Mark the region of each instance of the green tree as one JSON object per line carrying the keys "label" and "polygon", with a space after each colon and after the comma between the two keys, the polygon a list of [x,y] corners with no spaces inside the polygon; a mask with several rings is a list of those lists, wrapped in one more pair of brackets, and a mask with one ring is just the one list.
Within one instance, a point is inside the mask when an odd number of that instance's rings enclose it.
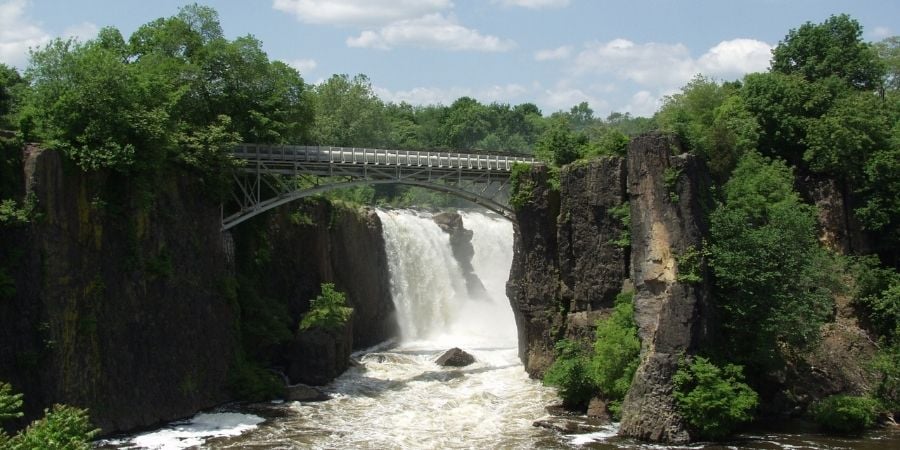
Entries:
{"label": "green tree", "polygon": [[[55,405],[51,408],[44,411],[44,417],[33,422],[24,430],[11,437],[6,435],[0,427],[0,446],[5,449],[18,450],[46,449],[51,450],[87,450],[91,448],[91,439],[100,431],[91,426],[86,410],[63,405]],[[0,422],[11,419],[22,417],[22,394],[14,394],[9,384],[0,382]]]}
{"label": "green tree", "polygon": [[637,327],[634,321],[633,293],[622,293],[617,296],[612,314],[607,318],[598,321],[595,333],[594,353],[591,362],[592,374],[597,391],[602,397],[608,400],[608,407],[615,418],[619,417],[621,404],[630,386],[639,362],[640,344],[637,333]]}
{"label": "green tree", "polygon": [[731,178],[724,187],[725,201],[711,215],[711,244],[709,248],[709,264],[714,273],[715,301],[721,313],[727,353],[739,361],[766,367],[778,362],[779,349],[783,344],[799,349],[816,340],[820,326],[832,311],[831,290],[833,286],[831,262],[818,243],[815,212],[812,207],[802,204],[794,191],[792,171],[782,162],[770,160],[750,151],[742,157]]}
{"label": "green tree", "polygon": [[315,88],[315,111],[316,123],[314,133],[314,141],[320,145],[377,148],[387,142],[389,134],[387,117],[384,110],[384,104],[375,94],[368,78],[361,74],[350,78],[347,74],[334,75]]}
{"label": "green tree", "polygon": [[444,142],[452,149],[474,149],[478,143],[488,135],[491,125],[488,119],[488,109],[476,100],[470,97],[460,97],[447,110],[442,126],[442,133],[444,137]]}
{"label": "green tree", "polygon": [[683,361],[672,379],[674,386],[673,397],[679,410],[690,425],[697,429],[702,437],[715,439],[725,437],[732,433],[738,425],[752,419],[752,413],[758,403],[758,396],[744,381],[742,367],[731,364],[718,367],[705,358],[697,356],[692,358],[690,363]]}
{"label": "green tree", "polygon": [[810,82],[836,76],[858,89],[872,89],[881,85],[884,69],[872,44],[862,41],[862,28],[858,22],[845,14],[830,17],[821,24],[806,23],[797,29],[792,29],[773,51],[771,71],[786,74],[798,74]]}
{"label": "green tree", "polygon": [[885,77],[883,85],[885,89],[895,91],[900,91],[900,36],[891,36],[875,44],[875,48],[885,68]]}
{"label": "green tree", "polygon": [[557,166],[561,166],[573,162],[583,154],[587,141],[585,136],[574,133],[570,128],[567,120],[563,117],[557,117],[551,121],[550,125],[542,135],[535,148],[535,155],[539,158]]}
{"label": "green tree", "polygon": [[321,288],[321,293],[314,299],[310,301],[310,310],[305,314],[300,323],[299,330],[307,330],[311,328],[334,329],[344,325],[350,317],[352,313],[352,308],[346,307],[346,300],[345,296],[342,292],[335,290],[334,283],[322,283]]}

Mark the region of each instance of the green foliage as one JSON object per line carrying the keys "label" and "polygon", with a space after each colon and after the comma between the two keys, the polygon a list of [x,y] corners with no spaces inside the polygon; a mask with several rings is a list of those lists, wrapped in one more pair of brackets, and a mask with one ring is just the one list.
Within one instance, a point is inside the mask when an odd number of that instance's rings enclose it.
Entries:
{"label": "green foliage", "polygon": [[882,409],[894,413],[900,412],[900,342],[894,342],[893,344],[887,345],[880,350],[871,363],[871,368],[877,376],[877,381],[874,387],[873,393],[881,404]]}
{"label": "green foliage", "polygon": [[862,41],[862,28],[858,22],[845,14],[830,17],[820,25],[808,22],[796,29],[790,30],[785,39],[778,44],[774,50],[771,65],[772,71],[787,74],[798,74],[811,81],[832,77],[837,77],[857,88],[870,89],[879,86],[882,80],[884,69],[873,46]]}
{"label": "green foliage", "polygon": [[637,328],[633,318],[633,293],[622,293],[617,296],[615,305],[610,316],[597,322],[593,352],[590,352],[578,343],[565,339],[556,343],[557,358],[544,375],[544,384],[558,387],[560,396],[566,406],[572,408],[585,407],[592,397],[599,395],[608,401],[608,408],[614,417],[619,417],[621,403],[625,396],[630,385],[639,362],[640,344],[637,334]]}
{"label": "green foliage", "polygon": [[321,293],[314,299],[310,301],[310,309],[304,316],[301,321],[299,327],[300,330],[307,330],[312,328],[329,329],[334,329],[339,328],[345,324],[352,314],[353,309],[346,306],[346,297],[342,292],[335,290],[334,283],[321,283]]}
{"label": "green foliage", "polygon": [[614,219],[618,221],[622,224],[623,229],[618,238],[612,241],[613,244],[619,247],[624,248],[630,247],[631,243],[631,233],[630,235],[631,221],[630,206],[629,202],[624,202],[619,205],[608,210],[609,215]]}
{"label": "green foliage", "polygon": [[535,148],[535,156],[544,161],[558,167],[573,162],[585,153],[585,148],[587,144],[587,140],[584,135],[575,133],[571,130],[567,121],[563,118],[552,119],[549,126],[541,136]]}
{"label": "green foliage", "polygon": [[[89,418],[85,410],[58,404],[44,411],[44,417],[31,423],[26,429],[11,437],[0,431],[0,444],[4,449],[19,450],[45,449],[50,450],[87,450],[91,448],[91,440],[99,431],[91,426]],[[22,394],[14,394],[9,384],[0,382],[0,422],[22,417]]]}
{"label": "green foliage", "polygon": [[267,143],[294,142],[308,139],[312,110],[305,85],[297,72],[281,62],[270,62],[255,37],[247,36],[230,41],[224,38],[215,9],[189,4],[177,16],[159,19],[139,27],[127,41],[113,28],[103,28],[95,39],[83,43],[57,40],[34,52],[26,74],[32,84],[23,101],[20,122],[28,139],[44,141],[61,149],[83,170],[108,169],[148,179],[171,164],[195,171],[206,181],[217,182],[233,164],[227,153],[228,148],[240,140]]}
{"label": "green foliage", "polygon": [[682,173],[681,169],[677,169],[673,167],[667,167],[663,174],[663,182],[666,189],[669,201],[673,203],[679,203],[680,197],[677,191],[677,185]]}
{"label": "green foliage", "polygon": [[728,436],[740,424],[752,419],[752,413],[758,403],[758,395],[744,381],[742,366],[729,364],[719,368],[704,357],[695,357],[689,363],[683,360],[673,378],[674,388],[673,397],[679,410],[690,425],[696,429],[701,436],[714,439]]}
{"label": "green foliage", "polygon": [[715,302],[721,314],[727,353],[744,362],[767,365],[778,362],[778,349],[783,345],[801,348],[816,340],[821,325],[832,312],[831,290],[835,283],[831,276],[834,272],[833,263],[818,243],[815,211],[800,202],[797,194],[791,190],[793,178],[790,170],[781,162],[768,160],[753,151],[744,155],[724,189],[725,201],[711,215],[711,242],[709,246],[709,264],[713,271]]}
{"label": "green foliage", "polygon": [[360,74],[351,78],[345,74],[337,74],[315,87],[314,93],[316,125],[314,132],[314,141],[320,145],[377,148],[387,142],[389,123],[384,112],[384,104],[374,93],[370,80],[364,75]]}
{"label": "green foliage", "polygon": [[692,245],[676,256],[677,270],[677,274],[676,278],[678,282],[693,284],[699,283],[703,280],[701,272],[702,259],[703,255],[702,251]]}
{"label": "green foliage", "polygon": [[812,405],[810,413],[815,422],[828,430],[843,433],[859,433],[875,425],[878,414],[878,403],[871,398],[845,395],[833,395]]}
{"label": "green foliage", "polygon": [[885,80],[883,84],[886,89],[896,91],[900,90],[900,36],[891,36],[875,44],[875,48],[886,70]]}
{"label": "green foliage", "polygon": [[23,403],[22,398],[22,394],[13,394],[12,387],[9,383],[0,382],[0,422],[12,419],[23,417],[21,410]]}
{"label": "green foliage", "polygon": [[594,379],[591,373],[591,359],[587,351],[579,343],[564,339],[557,342],[555,346],[557,356],[555,361],[547,370],[544,375],[543,382],[547,385],[556,386],[565,406],[570,408],[585,407],[594,395],[596,387]]}
{"label": "green foliage", "polygon": [[891,342],[900,337],[900,273],[893,269],[881,266],[876,256],[851,258],[849,271],[854,280],[853,293],[854,305],[859,308],[868,325],[878,336],[887,342]]}
{"label": "green foliage", "polygon": [[22,432],[11,438],[7,444],[11,450],[28,450],[35,449],[58,450],[88,450],[92,448],[91,439],[100,431],[91,426],[89,418],[85,410],[63,405],[54,405],[51,409],[47,409],[43,418],[33,422]]}
{"label": "green foliage", "polygon": [[259,366],[258,363],[250,362],[243,358],[239,359],[231,368],[229,375],[229,389],[235,398],[243,401],[258,402],[284,397],[285,389],[283,380],[276,374]]}
{"label": "green foliage", "polygon": [[509,202],[512,207],[516,209],[520,209],[528,202],[532,199],[535,183],[531,179],[531,165],[520,163],[515,163],[512,168],[510,176],[510,198]]}
{"label": "green foliage", "polygon": [[23,225],[29,223],[34,214],[34,197],[28,196],[20,207],[19,203],[11,199],[0,200],[0,226],[8,226]]}
{"label": "green foliage", "polygon": [[633,292],[621,293],[617,296],[613,311],[610,317],[598,321],[595,333],[594,353],[591,362],[592,377],[598,393],[608,400],[608,407],[615,418],[620,417],[620,406],[630,386],[639,362],[639,355],[641,346],[637,333],[637,327],[634,320]]}

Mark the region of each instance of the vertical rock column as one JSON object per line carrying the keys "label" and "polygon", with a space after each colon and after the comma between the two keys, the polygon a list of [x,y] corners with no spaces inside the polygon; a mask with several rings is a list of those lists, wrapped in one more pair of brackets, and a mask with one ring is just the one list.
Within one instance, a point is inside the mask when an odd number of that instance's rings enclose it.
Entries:
{"label": "vertical rock column", "polygon": [[[676,139],[669,135],[655,133],[641,136],[632,141],[628,153],[628,193],[630,198],[632,245],[631,261],[632,277],[635,287],[635,317],[642,345],[641,360],[631,387],[624,402],[620,434],[644,440],[678,444],[691,441],[691,435],[674,403],[672,378],[681,355],[693,353],[706,334],[708,316],[706,279],[704,269],[697,258],[692,261],[684,256],[694,251],[700,251],[706,228],[702,200],[708,191],[708,174],[702,161],[692,155],[672,156],[681,149]],[[690,274],[698,276],[700,281],[685,282],[685,275]]]}
{"label": "vertical rock column", "polygon": [[564,309],[559,296],[559,275],[557,235],[557,217],[559,210],[559,194],[549,187],[549,169],[543,165],[531,169],[520,181],[523,191],[527,193],[527,199],[516,211],[514,254],[506,290],[514,313],[518,332],[519,356],[530,376],[539,378],[554,360],[554,345],[564,330]]}

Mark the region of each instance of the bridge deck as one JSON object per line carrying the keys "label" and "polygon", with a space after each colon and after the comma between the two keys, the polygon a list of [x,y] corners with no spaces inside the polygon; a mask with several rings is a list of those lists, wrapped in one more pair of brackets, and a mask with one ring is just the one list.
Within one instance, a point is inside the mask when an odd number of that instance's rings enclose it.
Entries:
{"label": "bridge deck", "polygon": [[[312,195],[336,188],[372,184],[398,183],[419,186],[452,194],[477,204],[514,220],[514,215],[508,204],[506,191],[512,169],[515,164],[539,164],[534,158],[518,156],[359,148],[245,144],[233,148],[232,155],[245,163],[235,174],[236,188],[232,193],[237,212],[226,216],[223,204],[223,231],[228,229],[260,213],[304,196]],[[302,188],[298,184],[266,175],[283,175],[308,179],[313,183]]]}
{"label": "bridge deck", "polygon": [[293,172],[298,164],[302,164],[306,173],[312,170],[321,175],[331,175],[335,166],[356,166],[363,165],[412,168],[450,169],[449,171],[473,174],[482,174],[487,171],[510,172],[514,164],[521,163],[532,165],[536,163],[535,158],[514,156],[422,151],[335,147],[301,146],[280,146],[244,144],[236,147],[232,154],[237,158],[248,162],[248,170],[254,162],[262,162],[266,164],[267,172]]}

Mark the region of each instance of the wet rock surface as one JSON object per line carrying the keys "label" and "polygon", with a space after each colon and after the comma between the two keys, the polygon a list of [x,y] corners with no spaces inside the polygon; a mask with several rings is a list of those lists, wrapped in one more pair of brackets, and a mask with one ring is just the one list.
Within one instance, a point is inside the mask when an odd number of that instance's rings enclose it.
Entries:
{"label": "wet rock surface", "polygon": [[436,365],[448,367],[464,367],[474,363],[476,359],[472,355],[458,348],[453,348],[446,351],[435,360]]}
{"label": "wet rock surface", "polygon": [[454,258],[459,265],[465,279],[468,294],[472,298],[485,298],[487,293],[482,281],[475,272],[472,262],[475,252],[472,242],[473,231],[465,228],[461,214],[454,212],[442,212],[433,216],[432,220],[445,232],[449,235],[451,248]]}

